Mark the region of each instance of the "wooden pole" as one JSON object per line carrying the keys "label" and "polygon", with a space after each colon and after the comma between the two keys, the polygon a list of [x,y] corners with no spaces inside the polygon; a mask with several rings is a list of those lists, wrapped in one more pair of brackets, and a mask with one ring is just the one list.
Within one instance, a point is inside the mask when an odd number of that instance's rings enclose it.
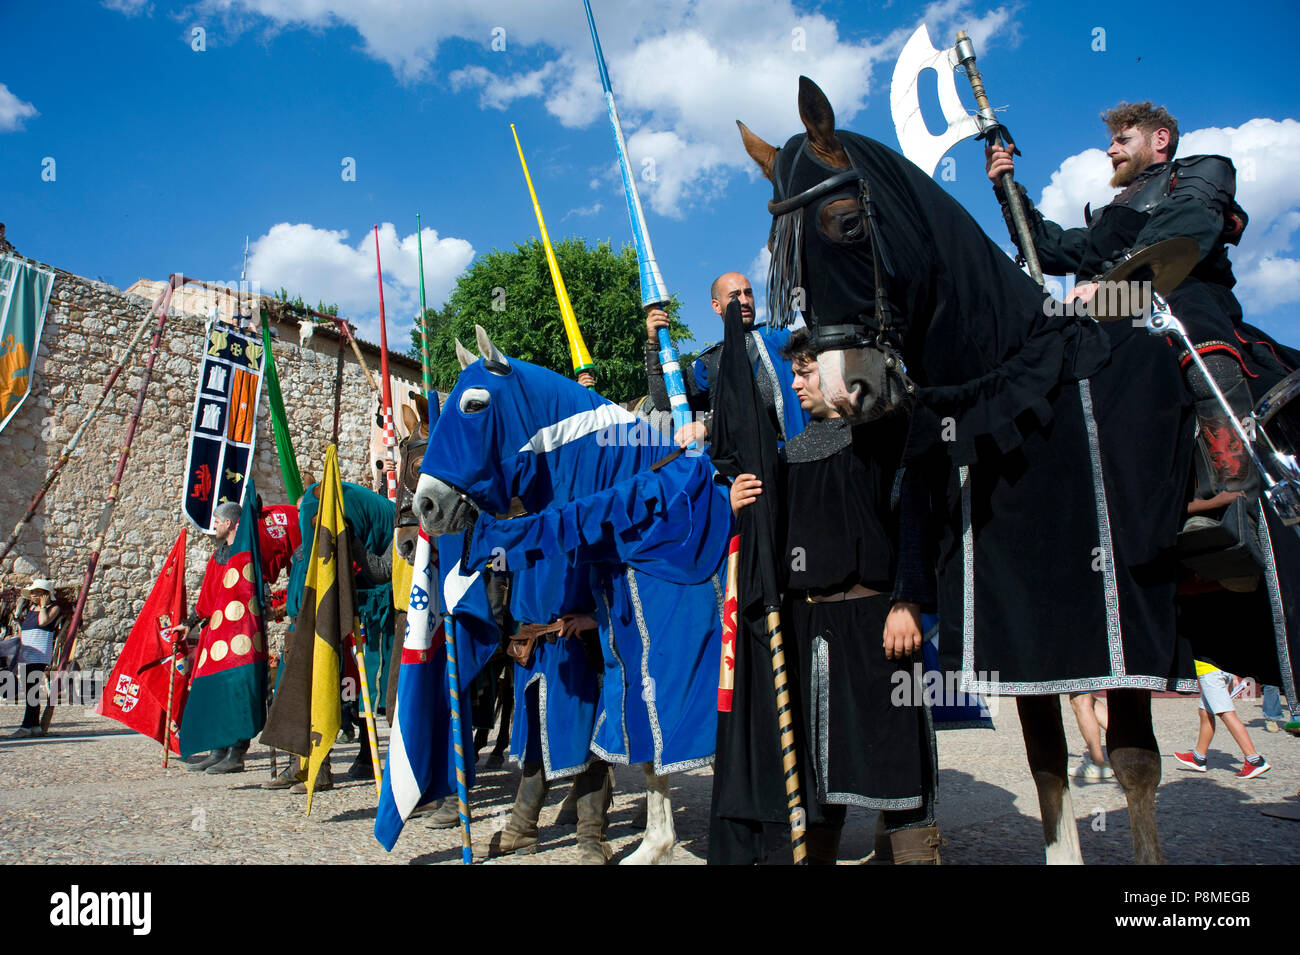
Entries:
{"label": "wooden pole", "polygon": [[381,389],[385,435],[385,454],[392,468],[385,470],[387,494],[390,501],[397,501],[397,444],[393,419],[393,407],[387,348],[386,325],[380,257],[378,224],[374,228],[379,298],[381,345]]}
{"label": "wooden pole", "polygon": [[462,863],[468,865],[473,862],[467,781],[460,704],[460,691],[455,640],[455,623],[453,615],[447,613],[444,617],[444,636],[447,654],[447,674],[451,712],[451,727],[457,784],[458,813],[461,825],[462,845]]}
{"label": "wooden pole", "polygon": [[369,743],[372,759],[372,768],[378,797],[382,797],[382,770],[377,743],[376,720],[374,711],[371,705],[371,699],[365,665],[364,646],[367,638],[365,624],[358,618],[357,622],[360,632],[360,641],[356,641],[354,634],[348,634],[358,668],[360,688]]}
{"label": "wooden pole", "polygon": [[779,737],[789,816],[794,865],[806,864],[806,813],[802,806],[793,720],[793,711],[788,684],[779,611],[768,607],[766,618],[774,684],[776,693]]}
{"label": "wooden pole", "polygon": [[[1000,178],[1000,184],[1007,199],[1010,212],[1031,277],[1041,287],[1044,283],[1043,274],[1019,192],[1015,187],[1011,173],[1004,173]],[[989,102],[982,78],[976,65],[973,44],[964,30],[956,36],[956,48],[959,59],[971,83],[981,117],[986,124],[997,124],[996,116]],[[1002,145],[1001,135],[994,134],[992,144]]]}

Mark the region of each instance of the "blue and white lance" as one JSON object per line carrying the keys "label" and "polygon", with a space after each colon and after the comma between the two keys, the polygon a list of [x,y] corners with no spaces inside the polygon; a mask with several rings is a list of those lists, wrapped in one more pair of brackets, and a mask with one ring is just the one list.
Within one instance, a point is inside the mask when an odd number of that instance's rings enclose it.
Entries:
{"label": "blue and white lance", "polygon": [[[642,207],[631,169],[625,140],[616,108],[608,72],[596,28],[589,0],[583,0],[590,29],[608,113],[614,136],[632,230],[639,264],[642,304],[647,310],[655,306],[666,306],[669,300],[650,241]],[[685,390],[678,353],[666,329],[660,328],[658,332],[659,356],[666,388],[669,397],[676,431],[691,423],[691,414]]]}

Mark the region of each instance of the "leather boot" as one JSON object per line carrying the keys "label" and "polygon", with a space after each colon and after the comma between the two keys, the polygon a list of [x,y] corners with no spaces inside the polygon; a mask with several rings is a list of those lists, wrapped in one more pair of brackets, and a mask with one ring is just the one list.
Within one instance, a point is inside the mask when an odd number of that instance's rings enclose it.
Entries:
{"label": "leather boot", "polygon": [[[443,799],[429,816],[426,824],[429,828],[442,829],[458,828],[460,824],[458,796],[452,795]],[[472,823],[472,810],[467,805],[467,812]]]}
{"label": "leather boot", "polygon": [[[329,790],[333,788],[331,761],[327,755],[317,774],[314,788],[314,792],[319,792]],[[300,781],[291,787],[290,794],[305,795],[307,791],[305,781]]]}
{"label": "leather boot", "polygon": [[216,765],[226,757],[229,747],[214,750],[206,757],[199,762],[188,764],[187,770],[193,772],[198,772],[205,771],[210,767]]}
{"label": "leather boot", "polygon": [[[1198,488],[1197,497],[1208,498],[1224,491],[1242,492],[1252,504],[1261,494],[1261,477],[1249,455],[1249,451],[1233,427],[1228,412],[1217,399],[1197,368],[1192,364],[1186,371],[1188,385],[1196,399],[1195,408],[1198,424],[1198,442],[1206,470],[1205,482],[1209,486]],[[1205,358],[1207,369],[1224,396],[1233,415],[1240,421],[1252,412],[1253,404],[1248,384],[1235,360],[1222,355],[1210,355]],[[1215,523],[1213,517],[1198,515],[1189,519],[1184,529],[1192,530]]]}
{"label": "leather boot", "polygon": [[373,760],[368,735],[363,735],[357,756],[347,771],[348,778],[355,780],[374,779]]}
{"label": "leather boot", "polygon": [[536,851],[538,840],[537,822],[550,787],[545,777],[542,763],[525,765],[515,800],[506,827],[492,836],[489,845],[489,859],[509,854],[530,854]]}
{"label": "leather boot", "polygon": [[598,760],[576,778],[574,783],[575,799],[578,816],[577,828],[578,864],[591,865],[606,865],[612,852],[605,840],[609,808],[612,798],[612,772],[608,764]]}
{"label": "leather boot", "polygon": [[926,827],[897,830],[890,833],[889,837],[895,864],[899,865],[940,864],[939,849],[943,842],[936,824]]}
{"label": "leather boot", "polygon": [[578,817],[576,803],[576,786],[571,786],[562,805],[555,821],[557,827],[571,828],[577,825]]}
{"label": "leather boot", "polygon": [[270,790],[276,790],[289,789],[297,783],[304,782],[306,777],[306,768],[301,758],[295,757],[290,761],[290,765],[274,779],[264,782],[262,788]]}
{"label": "leather boot", "polygon": [[227,749],[225,757],[220,761],[206,769],[207,774],[223,774],[241,772],[245,770],[244,757],[250,745],[249,739],[237,743]]}

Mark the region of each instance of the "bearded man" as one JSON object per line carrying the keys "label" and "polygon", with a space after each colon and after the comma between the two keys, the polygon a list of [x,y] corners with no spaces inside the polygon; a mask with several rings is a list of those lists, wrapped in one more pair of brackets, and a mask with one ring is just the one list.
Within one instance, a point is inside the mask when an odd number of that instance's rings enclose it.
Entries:
{"label": "bearded man", "polygon": [[[1110,184],[1123,189],[1109,204],[1096,212],[1085,207],[1086,228],[1065,229],[1041,216],[1018,184],[1034,243],[1045,273],[1060,275],[1074,272],[1079,283],[1070,297],[1086,304],[1097,294],[1100,279],[1129,253],[1173,237],[1191,237],[1198,244],[1199,260],[1187,278],[1166,298],[1238,419],[1250,413],[1254,404],[1247,378],[1258,379],[1255,398],[1291,371],[1285,349],[1276,349],[1264,334],[1242,323],[1242,308],[1232,291],[1235,281],[1226,247],[1238,243],[1249,218],[1235,200],[1235,170],[1231,161],[1223,156],[1197,155],[1175,160],[1179,138],[1178,121],[1163,108],[1146,103],[1122,103],[1101,115],[1112,136],[1107,153],[1114,171]],[[1208,469],[1198,486],[1198,498],[1258,497],[1261,480],[1211,388],[1184,351],[1177,356],[1187,385],[1196,403],[1199,437]],[[1015,241],[1016,234],[1000,181],[1002,174],[1014,171],[1014,143],[986,150],[987,170]]]}

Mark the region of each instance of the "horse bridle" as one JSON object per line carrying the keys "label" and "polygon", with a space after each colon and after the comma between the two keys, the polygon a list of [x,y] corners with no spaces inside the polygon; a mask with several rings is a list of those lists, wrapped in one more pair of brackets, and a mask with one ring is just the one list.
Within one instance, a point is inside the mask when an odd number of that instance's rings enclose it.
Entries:
{"label": "horse bridle", "polygon": [[[788,198],[768,201],[768,210],[774,216],[773,227],[780,216],[806,206],[820,198],[838,190],[845,184],[856,180],[859,184],[857,201],[865,222],[872,256],[874,288],[873,322],[868,321],[865,313],[859,314],[854,322],[822,326],[812,324],[809,329],[810,345],[817,350],[842,350],[873,346],[895,357],[901,365],[899,334],[893,319],[893,312],[882,277],[882,263],[885,274],[893,275],[892,266],[881,238],[867,178],[851,163],[850,167]],[[806,145],[805,139],[791,165],[791,176]]]}

